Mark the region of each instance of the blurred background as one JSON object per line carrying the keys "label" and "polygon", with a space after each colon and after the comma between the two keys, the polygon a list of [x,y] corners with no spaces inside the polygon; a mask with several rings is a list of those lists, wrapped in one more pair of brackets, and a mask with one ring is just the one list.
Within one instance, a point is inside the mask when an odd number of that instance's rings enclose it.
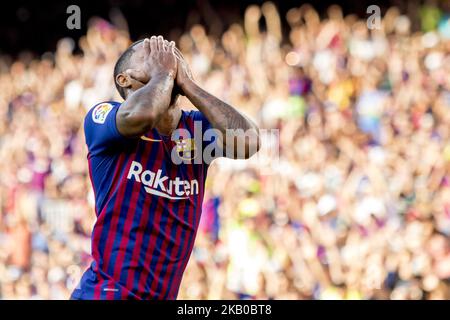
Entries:
{"label": "blurred background", "polygon": [[[90,262],[90,232],[95,219],[93,196],[88,174],[82,122],[85,112],[96,102],[113,99],[120,100],[113,84],[112,69],[119,54],[134,40],[158,33],[176,42],[190,64],[197,81],[208,90],[235,105],[258,122],[261,128],[279,130],[280,156],[262,171],[257,161],[215,160],[209,171],[200,231],[178,295],[182,299],[450,299],[450,1],[338,1],[314,1],[313,5],[300,1],[265,2],[261,1],[131,1],[111,0],[80,2],[82,28],[70,31],[66,26],[68,2],[22,1],[0,11],[0,299],[67,299]],[[381,18],[376,29],[369,29],[367,7],[374,4],[380,8]]]}

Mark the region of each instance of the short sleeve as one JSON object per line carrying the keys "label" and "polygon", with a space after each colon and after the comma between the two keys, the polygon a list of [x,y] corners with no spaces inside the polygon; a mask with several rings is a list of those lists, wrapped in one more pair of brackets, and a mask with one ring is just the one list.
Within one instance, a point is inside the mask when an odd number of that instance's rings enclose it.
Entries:
{"label": "short sleeve", "polygon": [[111,148],[118,147],[127,141],[127,138],[121,135],[117,128],[116,121],[116,115],[121,103],[117,102],[104,102],[96,105],[90,109],[85,118],[84,127],[86,142],[90,155],[95,155]]}

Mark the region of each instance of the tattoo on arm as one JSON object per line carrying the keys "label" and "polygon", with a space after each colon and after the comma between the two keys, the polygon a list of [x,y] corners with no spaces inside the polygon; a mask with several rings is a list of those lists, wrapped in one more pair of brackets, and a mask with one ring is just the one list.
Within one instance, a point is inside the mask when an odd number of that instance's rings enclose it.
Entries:
{"label": "tattoo on arm", "polygon": [[233,107],[210,94],[197,86],[194,90],[193,100],[191,100],[205,115],[214,127],[224,133],[228,129],[243,129],[244,131],[256,127],[253,122],[246,117]]}
{"label": "tattoo on arm", "polygon": [[[230,105],[215,97],[196,85],[184,91],[188,98],[205,116],[215,129],[219,130],[223,136],[218,139],[227,153],[227,157],[235,158],[248,158],[258,150],[260,145],[258,128],[255,123]],[[236,134],[235,130],[243,131],[244,134]],[[240,146],[244,146],[243,150]]]}

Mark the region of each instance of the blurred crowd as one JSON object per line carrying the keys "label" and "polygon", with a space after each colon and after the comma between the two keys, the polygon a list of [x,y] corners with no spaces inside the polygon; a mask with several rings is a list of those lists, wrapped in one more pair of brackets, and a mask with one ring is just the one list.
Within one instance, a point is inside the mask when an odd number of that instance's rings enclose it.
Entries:
{"label": "blurred crowd", "polygon": [[[180,288],[179,299],[450,299],[450,12],[428,5],[421,7],[418,22],[392,6],[374,25],[354,15],[344,15],[338,5],[319,14],[310,4],[291,9],[282,17],[273,3],[268,3],[248,7],[240,23],[233,24],[219,35],[210,33],[207,27],[196,24],[174,39],[190,64],[196,81],[208,90],[236,106],[258,122],[262,129],[277,129],[278,136],[264,136],[262,153],[250,161],[217,159],[210,167],[200,228],[194,249]],[[97,102],[114,99],[120,100],[113,83],[112,72],[117,56],[131,43],[127,31],[101,19],[94,19],[79,43],[82,54],[75,53],[73,39],[61,39],[55,52],[38,58],[25,54],[14,60],[4,56],[0,63],[0,299],[67,299],[90,262],[90,234],[95,218],[93,196],[88,174],[82,120],[87,110]],[[193,107],[183,98],[180,103],[187,108]]]}

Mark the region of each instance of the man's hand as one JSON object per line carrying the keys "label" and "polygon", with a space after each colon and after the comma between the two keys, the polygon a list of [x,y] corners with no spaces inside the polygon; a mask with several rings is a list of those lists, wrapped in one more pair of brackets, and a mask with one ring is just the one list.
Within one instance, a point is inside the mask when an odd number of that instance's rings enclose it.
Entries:
{"label": "man's hand", "polygon": [[144,39],[143,46],[146,56],[142,69],[127,69],[126,72],[131,78],[144,84],[148,83],[153,78],[162,75],[168,75],[175,79],[177,72],[177,68],[178,66],[176,53],[175,42],[164,40],[162,36],[153,36],[149,39]]}
{"label": "man's hand", "polygon": [[[194,81],[190,68],[184,57],[173,41],[170,42],[164,39],[164,48],[173,48],[173,52],[176,58],[177,62],[176,83],[179,88],[183,91],[183,87],[190,82]],[[142,69],[129,69],[125,71],[131,78],[144,84],[146,84],[150,79],[152,71],[151,68],[151,64],[146,63]]]}
{"label": "man's hand", "polygon": [[144,40],[144,49],[149,55],[147,60],[145,64],[145,70],[149,75],[150,79],[161,74],[167,74],[175,78],[177,71],[177,61],[174,50],[175,44],[174,42],[169,43],[169,45],[165,45],[164,40],[162,36],[158,36],[158,38],[152,36],[149,42]]}

